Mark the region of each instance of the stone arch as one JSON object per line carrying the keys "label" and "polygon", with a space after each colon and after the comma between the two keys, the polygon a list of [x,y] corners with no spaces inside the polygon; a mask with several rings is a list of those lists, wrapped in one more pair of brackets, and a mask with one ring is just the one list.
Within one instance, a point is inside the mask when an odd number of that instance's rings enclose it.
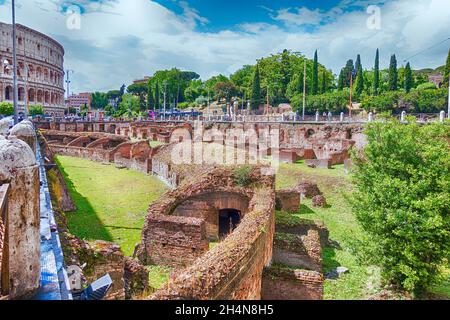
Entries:
{"label": "stone arch", "polygon": [[28,91],[28,101],[31,102],[35,102],[36,98],[36,90],[32,88],[31,87]]}
{"label": "stone arch", "polygon": [[39,65],[36,69],[36,77],[39,81],[42,77],[42,69]]}
{"label": "stone arch", "polygon": [[5,87],[5,100],[12,100],[13,98],[13,91],[12,86],[9,85]]}
{"label": "stone arch", "polygon": [[19,87],[18,90],[18,100],[20,101],[24,101],[25,95],[25,91],[23,87]]}
{"label": "stone arch", "polygon": [[42,90],[38,90],[37,93],[37,102],[38,102],[42,103],[43,101],[43,92]]}
{"label": "stone arch", "polygon": [[50,80],[49,79],[49,74],[48,69],[44,69],[43,72],[45,82],[46,81]]}
{"label": "stone arch", "polygon": [[242,212],[236,209],[232,209],[228,208],[227,209],[223,209],[219,210],[219,238],[221,238],[225,237],[233,231],[239,224],[241,220],[242,214]]}
{"label": "stone arch", "polygon": [[50,103],[50,95],[49,91],[45,91],[44,98],[44,102],[48,104]]}
{"label": "stone arch", "polygon": [[[242,218],[248,211],[249,201],[248,197],[240,193],[234,192],[208,192],[188,198],[179,204],[173,211],[173,215],[205,219],[207,239],[212,240],[217,240],[226,235],[233,230],[227,230],[226,226],[220,227],[221,218],[220,217],[222,212],[222,219],[228,219],[231,217],[235,224],[233,224],[233,229],[235,228]],[[239,215],[239,219],[234,219],[237,213]]]}
{"label": "stone arch", "polygon": [[51,100],[50,101],[52,105],[55,104],[55,94],[53,93],[51,93]]}

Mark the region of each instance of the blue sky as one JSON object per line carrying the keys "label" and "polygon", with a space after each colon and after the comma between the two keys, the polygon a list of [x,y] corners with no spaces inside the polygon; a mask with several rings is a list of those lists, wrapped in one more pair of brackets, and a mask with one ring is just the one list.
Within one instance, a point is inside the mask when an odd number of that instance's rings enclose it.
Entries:
{"label": "blue sky", "polygon": [[[198,72],[204,79],[220,73],[229,75],[245,64],[253,64],[259,58],[288,49],[301,52],[310,57],[318,49],[320,62],[337,74],[347,59],[355,59],[357,54],[361,54],[363,66],[368,69],[372,68],[375,50],[380,49],[382,66],[387,66],[391,54],[397,54],[400,66],[406,58],[445,39],[450,37],[450,0],[275,0],[153,0],[16,0],[18,22],[47,34],[59,41],[65,48],[65,69],[74,69],[72,88],[74,92],[116,89],[123,83],[128,84],[134,79],[153,74],[157,70],[175,67]],[[436,67],[444,64],[450,41],[411,59],[412,68]],[[10,0],[0,0],[0,21],[10,22]],[[80,13],[79,28],[70,27],[69,21],[73,21],[75,11]],[[374,14],[374,8],[379,11],[379,15]]]}

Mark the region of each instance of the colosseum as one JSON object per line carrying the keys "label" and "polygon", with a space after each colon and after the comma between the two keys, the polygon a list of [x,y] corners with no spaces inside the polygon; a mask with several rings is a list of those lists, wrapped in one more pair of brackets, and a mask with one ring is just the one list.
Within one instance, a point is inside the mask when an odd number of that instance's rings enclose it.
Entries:
{"label": "colosseum", "polygon": [[[23,112],[26,100],[28,106],[39,105],[43,106],[47,115],[64,115],[64,71],[63,66],[64,48],[57,42],[51,38],[37,31],[21,25],[17,25],[17,34],[18,90],[19,112]],[[12,25],[0,22],[0,55],[1,61],[7,60],[11,66],[13,61],[12,50]],[[0,75],[0,101],[13,102],[13,73],[11,69],[2,64]],[[27,95],[25,98],[25,91],[27,91]]]}

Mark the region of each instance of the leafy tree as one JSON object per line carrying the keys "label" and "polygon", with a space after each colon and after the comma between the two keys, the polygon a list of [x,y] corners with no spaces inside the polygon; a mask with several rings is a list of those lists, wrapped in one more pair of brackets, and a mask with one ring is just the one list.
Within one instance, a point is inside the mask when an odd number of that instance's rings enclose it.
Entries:
{"label": "leafy tree", "polygon": [[33,105],[35,106],[30,106],[29,111],[29,115],[33,117],[40,115],[44,115],[45,114],[44,107],[41,105]]}
{"label": "leafy tree", "polygon": [[259,106],[261,102],[261,95],[260,76],[259,67],[257,64],[254,75],[252,88],[251,105],[252,110],[256,110]]}
{"label": "leafy tree", "polygon": [[285,97],[287,88],[289,83],[291,82],[291,78],[292,74],[291,72],[290,57],[290,52],[286,49],[282,51],[281,58],[281,71],[280,69],[281,75],[281,94],[284,98]]}
{"label": "leafy tree", "polygon": [[101,110],[105,108],[108,104],[107,94],[99,92],[96,92],[91,95],[91,107],[92,109]]}
{"label": "leafy tree", "polygon": [[344,68],[342,69],[341,69],[338,79],[338,90],[343,90],[345,86],[345,68]]}
{"label": "leafy tree", "polygon": [[156,81],[155,86],[155,108],[159,110],[161,108],[160,97],[159,83],[160,82]]}
{"label": "leafy tree", "polygon": [[357,71],[355,87],[355,91],[358,96],[359,96],[363,93],[364,87],[364,78],[360,55],[358,55],[357,63],[357,67],[356,71]]}
{"label": "leafy tree", "polygon": [[449,50],[446,62],[446,64],[444,72],[444,87],[445,85],[448,89],[450,77],[450,50]]}
{"label": "leafy tree", "polygon": [[319,81],[318,76],[318,56],[317,51],[316,49],[314,56],[313,70],[313,74],[312,79],[313,79],[312,90],[312,94],[314,95],[318,94],[319,89],[318,86]]}
{"label": "leafy tree", "polygon": [[0,102],[0,115],[6,116],[10,116],[14,114],[14,108],[12,103],[2,102]]}
{"label": "leafy tree", "polygon": [[390,92],[391,91],[396,91],[398,88],[398,75],[397,64],[397,60],[395,55],[392,55],[391,57],[389,71],[389,84],[388,84]]}
{"label": "leafy tree", "polygon": [[327,80],[326,73],[324,70],[322,73],[321,93],[323,94],[327,92]]}
{"label": "leafy tree", "polygon": [[152,86],[151,82],[150,81],[147,85],[147,110],[154,110],[154,105],[155,107],[154,100]]}
{"label": "leafy tree", "polygon": [[373,82],[374,94],[377,95],[378,95],[380,86],[380,77],[379,58],[379,49],[377,49],[376,53],[374,71],[374,84]]}
{"label": "leafy tree", "polygon": [[354,78],[354,73],[355,69],[354,68],[354,64],[352,59],[351,59],[347,61],[346,66],[342,69],[339,81],[340,81],[340,87],[341,89],[346,87],[349,88],[350,86],[350,79],[353,78]]}
{"label": "leafy tree", "polygon": [[450,125],[438,123],[426,125],[418,125],[414,120],[407,124],[401,124],[396,120],[384,122],[373,122],[367,125],[365,132],[368,144],[360,154],[353,153],[354,168],[352,177],[355,189],[352,195],[351,205],[358,221],[367,235],[361,241],[360,251],[367,262],[380,266],[384,281],[411,292],[418,293],[427,288],[439,275],[440,268],[447,265],[450,254],[450,221],[449,217],[450,197]]}
{"label": "leafy tree", "polygon": [[235,96],[237,92],[237,90],[233,83],[229,81],[225,81],[227,82],[220,82],[216,84],[214,89],[217,94],[218,99],[224,98],[227,102],[230,102],[233,96]]}
{"label": "leafy tree", "polygon": [[117,116],[131,117],[138,116],[140,112],[140,104],[139,97],[128,93],[129,94],[124,94],[123,97],[122,101],[119,106],[119,110],[117,112]]}
{"label": "leafy tree", "polygon": [[362,67],[360,54],[358,54],[357,57],[355,64],[355,69],[357,72],[359,68]]}
{"label": "leafy tree", "polygon": [[405,90],[408,94],[410,92],[413,85],[413,81],[412,72],[410,65],[410,63],[408,62],[405,68],[404,81]]}
{"label": "leafy tree", "polygon": [[119,92],[118,102],[116,103],[120,104],[122,100],[122,96],[125,94],[125,90],[126,88],[125,84],[123,84],[120,89]]}

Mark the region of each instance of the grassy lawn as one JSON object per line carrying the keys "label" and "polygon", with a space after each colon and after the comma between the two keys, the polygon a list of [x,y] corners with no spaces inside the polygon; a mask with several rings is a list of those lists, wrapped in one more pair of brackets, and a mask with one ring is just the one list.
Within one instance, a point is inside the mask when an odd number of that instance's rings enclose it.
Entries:
{"label": "grassy lawn", "polygon": [[[325,280],[324,289],[324,299],[337,300],[365,299],[381,290],[380,276],[378,268],[365,266],[358,261],[352,245],[352,239],[357,239],[363,232],[359,227],[344,196],[351,192],[351,183],[342,166],[336,166],[333,170],[308,168],[302,161],[295,164],[282,164],[277,175],[277,189],[293,187],[303,180],[317,183],[327,200],[329,208],[313,208],[310,199],[303,200],[299,212],[290,218],[308,219],[323,222],[330,232],[330,240],[338,241],[340,248],[324,248],[323,255],[324,273],[338,266],[346,267],[351,271],[337,280]],[[447,280],[431,289],[432,293],[442,298],[450,299],[450,271],[447,275]],[[277,213],[277,220],[285,218],[284,213]]]}
{"label": "grassy lawn", "polygon": [[136,171],[116,168],[112,165],[107,165],[83,159],[63,156],[58,156],[57,161],[63,173],[73,200],[77,206],[77,211],[67,214],[70,229],[71,233],[85,240],[100,240],[111,241],[120,245],[125,255],[131,256],[136,244],[140,241],[143,224],[149,204],[159,198],[168,188],[156,178]]}

